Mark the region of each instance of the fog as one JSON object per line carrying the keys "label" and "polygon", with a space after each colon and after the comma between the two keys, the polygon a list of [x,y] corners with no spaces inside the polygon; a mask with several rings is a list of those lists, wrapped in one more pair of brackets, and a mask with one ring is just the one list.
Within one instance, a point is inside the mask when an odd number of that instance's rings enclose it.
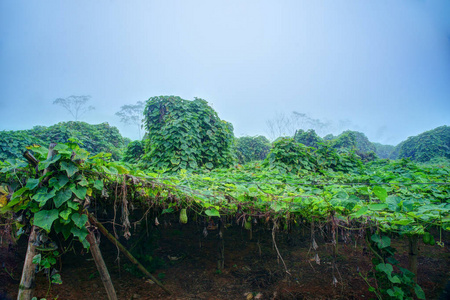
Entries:
{"label": "fog", "polygon": [[31,1],[1,0],[0,5],[0,130],[30,129],[35,125],[49,125],[73,119],[62,107],[52,104],[55,99],[76,95],[91,95],[90,105],[95,106],[95,110],[87,112],[81,120],[91,123],[107,122],[118,127],[123,135],[136,139],[139,134],[134,126],[125,126],[115,114],[122,105],[144,101],[153,96],[176,95],[189,100],[198,97],[207,100],[223,119],[233,123],[236,136],[262,134],[268,136],[267,121],[283,114],[290,115],[294,111],[332,125],[330,129],[335,135],[346,124],[348,128],[364,132],[371,141],[394,145],[412,135],[450,123],[450,1],[440,1],[248,1]]}

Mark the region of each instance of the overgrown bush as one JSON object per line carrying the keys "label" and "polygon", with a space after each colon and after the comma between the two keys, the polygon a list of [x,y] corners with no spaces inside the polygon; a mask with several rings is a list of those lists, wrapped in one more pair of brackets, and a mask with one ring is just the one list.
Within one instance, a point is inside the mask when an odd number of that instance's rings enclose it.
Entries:
{"label": "overgrown bush", "polygon": [[234,137],[232,125],[220,119],[215,111],[202,99],[196,98],[192,101],[185,100],[175,96],[160,96],[151,98],[147,101],[144,113],[145,124],[148,134],[148,139],[142,166],[169,171],[176,171],[182,169],[196,169],[203,166],[209,169],[220,167],[230,167],[235,161]]}
{"label": "overgrown bush", "polygon": [[236,147],[238,160],[240,164],[244,164],[251,161],[264,160],[269,152],[271,148],[271,143],[266,137],[262,136],[258,136],[252,137],[247,136],[245,137],[241,137],[236,139]]}
{"label": "overgrown bush", "polygon": [[375,152],[379,158],[384,159],[390,158],[391,155],[395,148],[394,146],[390,145],[386,145],[378,143],[373,143],[373,144],[375,147]]}
{"label": "overgrown bush", "polygon": [[340,154],[334,149],[326,145],[320,145],[318,149],[312,148],[296,142],[291,138],[282,138],[273,143],[273,147],[263,164],[263,166],[268,166],[272,168],[277,168],[289,172],[298,173],[302,170],[316,172],[324,172],[329,170],[345,172],[350,172],[354,171],[362,165],[360,158],[356,155],[354,151],[342,150]]}
{"label": "overgrown bush", "polygon": [[306,131],[299,129],[301,130],[297,130],[293,138],[295,142],[300,143],[301,143],[306,146],[317,148],[320,146],[318,145],[324,142],[324,141],[321,137],[317,135],[315,131],[312,129],[310,129]]}
{"label": "overgrown bush", "polygon": [[145,152],[144,149],[144,145],[143,141],[137,140],[130,142],[125,150],[122,160],[129,163],[138,163],[141,159]]}
{"label": "overgrown bush", "polygon": [[93,125],[83,122],[77,122],[71,121],[69,122],[62,122],[48,127],[42,126],[35,126],[32,130],[10,131],[6,131],[0,132],[0,159],[13,158],[21,158],[26,146],[37,144],[46,146],[52,142],[61,143],[69,142],[69,139],[75,139],[77,143],[93,155],[97,154],[101,152],[111,153],[114,160],[118,160],[122,157],[122,152],[128,143],[129,139],[122,137],[120,133],[116,127],[111,126],[107,123]]}
{"label": "overgrown bush", "polygon": [[450,158],[450,126],[442,126],[409,138],[398,146],[398,158],[409,158],[414,161],[421,162],[427,162],[434,158],[442,157],[445,158]]}

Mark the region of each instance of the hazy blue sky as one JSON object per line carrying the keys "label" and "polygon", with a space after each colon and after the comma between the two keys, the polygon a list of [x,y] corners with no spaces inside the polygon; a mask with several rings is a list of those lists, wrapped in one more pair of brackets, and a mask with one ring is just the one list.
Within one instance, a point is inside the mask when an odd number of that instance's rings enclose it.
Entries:
{"label": "hazy blue sky", "polygon": [[96,110],[88,113],[83,120],[92,123],[108,122],[119,127],[122,133],[133,138],[137,138],[137,130],[121,125],[115,114],[121,106],[159,95],[177,95],[188,100],[198,97],[206,99],[224,120],[233,122],[236,136],[266,134],[266,121],[279,113],[302,112],[319,119],[332,121],[349,120],[355,128],[365,132],[371,140],[395,144],[408,137],[450,122],[450,1],[420,1],[416,0],[338,1],[263,1],[259,0],[213,1],[170,0],[158,1],[38,1],[0,0],[0,130],[27,129],[35,125],[48,125],[71,119],[62,108],[52,105],[53,99],[75,95],[91,95]]}

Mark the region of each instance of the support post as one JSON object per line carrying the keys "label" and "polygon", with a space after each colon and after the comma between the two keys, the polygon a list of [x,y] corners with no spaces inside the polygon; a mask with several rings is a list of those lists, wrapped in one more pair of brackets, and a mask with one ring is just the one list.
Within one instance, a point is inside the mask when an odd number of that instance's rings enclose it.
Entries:
{"label": "support post", "polygon": [[223,270],[224,268],[224,248],[223,229],[222,222],[220,219],[218,225],[219,229],[218,238],[218,261],[217,259],[218,266],[218,270]]}
{"label": "support post", "polygon": [[415,274],[414,280],[417,284],[417,275],[418,267],[417,263],[418,259],[418,235],[411,235],[413,236],[408,236],[409,244],[409,249],[408,266],[409,270]]}
{"label": "support post", "polygon": [[140,271],[142,272],[153,281],[160,287],[168,294],[171,295],[171,292],[158,280],[143,267],[115,237],[109,233],[105,227],[99,222],[98,222],[94,216],[87,212],[87,214],[92,225],[97,227],[102,234],[109,239],[112,243],[116,245],[119,249],[133,264],[137,266]]}
{"label": "support post", "polygon": [[32,226],[30,235],[28,241],[28,245],[22,273],[18,294],[17,300],[31,300],[33,295],[34,288],[35,282],[35,265],[31,262],[36,254],[36,247],[34,244],[37,235],[35,226]]}
{"label": "support post", "polygon": [[117,296],[113,285],[107,268],[99,248],[97,240],[93,232],[89,230],[89,233],[86,238],[90,245],[90,251],[97,267],[100,277],[105,288],[108,296],[108,300],[117,300]]}
{"label": "support post", "polygon": [[[31,300],[33,295],[34,290],[35,278],[35,266],[32,261],[36,253],[36,247],[33,243],[35,242],[36,238],[36,231],[38,230],[33,224],[31,231],[28,241],[27,251],[24,263],[17,299],[20,300]],[[24,157],[28,160],[31,165],[37,169],[39,161],[35,158],[27,151],[24,153]],[[56,143],[50,143],[47,159],[50,159],[55,153],[53,149],[56,145]],[[46,168],[43,172],[44,176],[48,171]]]}

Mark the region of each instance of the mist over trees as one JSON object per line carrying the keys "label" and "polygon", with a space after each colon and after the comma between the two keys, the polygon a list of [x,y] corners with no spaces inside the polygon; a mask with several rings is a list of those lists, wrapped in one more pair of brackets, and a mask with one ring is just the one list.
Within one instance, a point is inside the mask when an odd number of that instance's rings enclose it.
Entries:
{"label": "mist over trees", "polygon": [[[232,125],[220,119],[217,114],[204,99],[195,98],[192,102],[175,96],[151,97],[147,102],[139,101],[135,104],[123,105],[116,114],[124,124],[136,126],[139,132],[139,140],[132,142],[122,136],[116,128],[106,123],[93,125],[78,121],[62,122],[48,127],[36,126],[29,130],[9,131],[0,132],[0,159],[20,158],[23,150],[26,146],[34,144],[48,144],[52,142],[66,142],[72,139],[93,154],[104,152],[111,153],[114,160],[121,160],[131,163],[139,163],[154,168],[165,168],[170,170],[191,169],[204,166],[210,168],[221,166],[229,166],[236,162],[243,164],[254,161],[263,161],[274,146],[265,136],[256,136],[234,137]],[[409,158],[414,161],[425,162],[439,158],[450,159],[450,127],[442,126],[407,139],[395,146],[371,142],[364,133],[350,130],[344,131],[337,135],[329,132],[339,126],[352,125],[349,121],[339,121],[337,126],[331,122],[315,119],[303,113],[295,112],[289,115],[279,113],[272,119],[267,121],[268,130],[272,139],[280,140],[280,135],[293,139],[288,143],[298,143],[313,149],[334,149],[341,153],[353,150],[364,162],[378,158],[385,159]],[[72,117],[79,118],[93,108],[86,105],[91,96],[71,96],[64,99],[56,99],[53,103],[63,106]],[[141,140],[140,131],[144,120],[149,134]],[[291,149],[301,149],[291,145]]]}
{"label": "mist over trees", "polygon": [[137,126],[139,139],[141,139],[141,130],[143,123],[143,113],[145,104],[141,101],[139,101],[135,104],[122,105],[120,111],[116,112],[116,116],[120,117],[120,121],[126,125],[133,125]]}
{"label": "mist over trees", "polygon": [[78,96],[73,95],[66,98],[58,98],[53,101],[53,104],[62,106],[74,119],[76,122],[86,113],[95,109],[95,106],[88,106],[87,103],[92,97],[88,95],[84,95]]}

